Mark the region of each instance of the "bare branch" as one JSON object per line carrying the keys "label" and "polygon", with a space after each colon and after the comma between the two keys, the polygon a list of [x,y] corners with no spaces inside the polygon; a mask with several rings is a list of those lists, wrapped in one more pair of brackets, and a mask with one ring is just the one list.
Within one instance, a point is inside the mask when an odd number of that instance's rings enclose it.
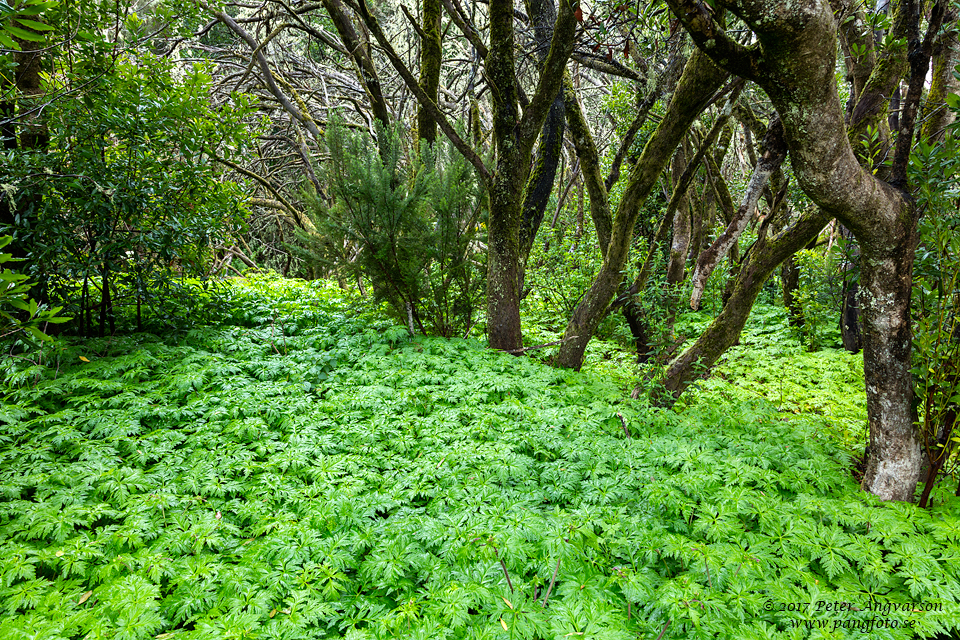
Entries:
{"label": "bare branch", "polygon": [[463,140],[438,106],[424,91],[419,85],[417,80],[394,49],[384,33],[376,17],[370,12],[365,0],[359,0],[359,6],[360,14],[368,28],[382,48],[390,61],[407,86],[427,113],[434,119],[438,126],[459,151],[474,167],[482,179],[488,183],[493,176],[480,157],[476,152],[467,142]]}

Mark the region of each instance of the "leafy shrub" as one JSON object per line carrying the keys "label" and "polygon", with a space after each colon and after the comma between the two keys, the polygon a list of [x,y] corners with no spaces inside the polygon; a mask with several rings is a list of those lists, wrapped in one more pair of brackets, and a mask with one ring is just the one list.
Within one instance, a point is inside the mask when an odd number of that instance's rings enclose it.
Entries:
{"label": "leafy shrub", "polygon": [[[0,340],[9,338],[10,335],[21,335],[29,340],[42,340],[47,337],[40,329],[46,323],[60,324],[70,319],[57,315],[63,308],[46,308],[28,297],[33,285],[29,281],[28,276],[4,267],[0,272]],[[11,254],[0,253],[0,267],[13,261]],[[12,242],[12,236],[0,236],[0,250]]]}
{"label": "leafy shrub", "polygon": [[33,207],[35,223],[8,229],[29,252],[30,277],[41,284],[51,300],[59,301],[74,318],[77,330],[86,335],[110,333],[116,329],[117,315],[125,312],[142,329],[145,317],[164,318],[167,300],[183,291],[182,278],[204,276],[208,259],[217,244],[240,229],[245,213],[238,184],[221,179],[210,157],[240,152],[245,144],[240,120],[251,110],[250,100],[239,94],[213,114],[206,96],[210,78],[199,66],[178,80],[169,61],[145,54],[135,59],[121,58],[106,72],[78,63],[71,73],[51,75],[52,90],[76,91],[76,99],[53,101],[44,111],[51,141],[48,150],[12,153],[7,164],[10,195],[23,210]]}
{"label": "leafy shrub", "polygon": [[[792,638],[825,636],[835,619],[864,623],[879,616],[864,603],[934,603],[939,613],[899,607],[881,617],[899,625],[873,637],[912,638],[957,626],[960,570],[953,560],[960,537],[956,500],[931,513],[903,504],[884,504],[859,491],[845,470],[850,459],[802,420],[786,421],[767,403],[704,402],[678,415],[627,401],[611,383],[483,349],[480,342],[408,337],[406,330],[335,306],[335,287],[260,280],[238,286],[236,307],[251,314],[241,325],[196,330],[175,345],[145,335],[86,341],[51,354],[47,366],[5,363],[0,423],[0,637],[179,638],[564,638]],[[862,610],[835,615],[816,612],[817,601],[851,602]],[[831,637],[865,637],[850,626],[833,630]],[[798,612],[781,605],[804,603]]]}
{"label": "leafy shrub", "polygon": [[956,205],[960,192],[960,148],[957,141],[958,126],[954,125],[944,143],[936,145],[920,142],[911,159],[911,179],[917,190],[917,204],[925,213],[919,224],[920,241],[914,265],[913,306],[913,372],[918,403],[921,437],[931,472],[921,501],[924,505],[938,475],[957,475],[957,452],[960,434],[955,428],[960,409],[960,322],[960,237],[957,232],[960,216]]}

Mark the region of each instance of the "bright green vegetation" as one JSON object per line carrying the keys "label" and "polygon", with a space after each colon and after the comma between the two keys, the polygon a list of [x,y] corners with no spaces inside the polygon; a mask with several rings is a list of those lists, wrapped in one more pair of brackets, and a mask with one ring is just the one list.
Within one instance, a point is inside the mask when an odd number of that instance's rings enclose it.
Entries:
{"label": "bright green vegetation", "polygon": [[[785,308],[764,304],[757,304],[740,339],[740,343],[721,358],[721,362],[709,378],[698,385],[700,401],[726,401],[764,398],[785,414],[800,414],[839,444],[852,455],[862,456],[867,437],[867,419],[862,356],[839,349],[826,349],[813,352],[807,351],[801,343],[805,336],[790,328]],[[684,317],[682,328],[706,325],[711,320],[707,314],[697,313]]]}
{"label": "bright green vegetation", "polygon": [[[817,420],[777,412],[775,403],[744,399],[718,377],[680,413],[650,409],[598,374],[576,374],[487,350],[478,342],[418,337],[362,311],[331,285],[262,280],[228,288],[225,325],[193,330],[176,344],[145,334],[48,346],[41,362],[7,359],[0,431],[0,638],[729,638],[926,637],[960,621],[960,502],[947,500],[928,512],[910,504],[882,503],[857,488],[845,450],[823,437]],[[864,610],[872,597],[881,603],[921,603],[943,607],[939,612]],[[835,619],[848,626],[874,619],[898,624],[897,630],[832,629]],[[861,611],[816,612],[819,602],[850,602]],[[801,612],[779,611],[804,602]]]}

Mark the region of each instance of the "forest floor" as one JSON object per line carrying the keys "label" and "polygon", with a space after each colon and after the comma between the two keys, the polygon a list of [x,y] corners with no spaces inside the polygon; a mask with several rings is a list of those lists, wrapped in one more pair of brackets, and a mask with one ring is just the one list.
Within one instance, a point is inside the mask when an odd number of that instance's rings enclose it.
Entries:
{"label": "forest floor", "polygon": [[909,504],[885,504],[860,491],[851,470],[865,435],[860,358],[839,351],[804,352],[775,307],[763,307],[723,364],[672,412],[626,397],[627,376],[608,371],[626,357],[599,344],[583,374],[554,369],[535,360],[491,352],[479,341],[412,337],[330,285],[255,278],[232,286],[221,324],[196,328],[174,339],[145,334],[94,340],[60,340],[40,354],[4,360],[0,444],[0,639],[13,638],[685,638],[915,638],[957,629],[960,615],[960,501],[943,492],[928,511]]}

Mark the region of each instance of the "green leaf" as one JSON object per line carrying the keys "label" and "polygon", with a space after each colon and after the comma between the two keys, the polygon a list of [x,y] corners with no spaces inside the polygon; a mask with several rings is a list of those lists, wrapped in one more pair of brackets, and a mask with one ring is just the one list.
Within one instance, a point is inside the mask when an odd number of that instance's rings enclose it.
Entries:
{"label": "green leaf", "polygon": [[32,42],[43,42],[47,39],[42,35],[11,25],[7,25],[4,29],[9,33],[20,39]]}
{"label": "green leaf", "polygon": [[49,31],[54,29],[55,27],[51,26],[51,25],[28,19],[18,17],[17,22],[26,27],[32,29],[39,31]]}
{"label": "green leaf", "polygon": [[20,45],[11,38],[4,31],[5,27],[0,26],[0,45],[8,49],[18,50],[17,51],[21,50]]}

